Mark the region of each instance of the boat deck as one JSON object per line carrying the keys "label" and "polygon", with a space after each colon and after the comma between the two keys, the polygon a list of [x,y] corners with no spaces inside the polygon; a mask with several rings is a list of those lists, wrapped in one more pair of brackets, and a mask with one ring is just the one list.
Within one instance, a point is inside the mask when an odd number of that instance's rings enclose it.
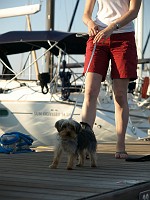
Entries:
{"label": "boat deck", "polygon": [[[40,147],[36,149],[37,151],[32,153],[16,154],[0,154],[0,200],[12,200],[16,199],[20,200],[49,200],[77,200],[81,199],[98,200],[137,200],[150,199],[150,162],[129,162],[119,159],[114,159],[115,144],[107,143],[98,145],[98,151],[97,155],[98,165],[97,169],[89,167],[89,160],[86,160],[84,168],[75,167],[75,170],[66,170],[66,155],[64,154],[58,169],[51,169],[47,166],[52,162],[53,154],[52,148],[48,148]],[[150,154],[150,141],[144,141],[146,142],[128,143],[127,146],[127,150],[130,155],[139,156]]]}

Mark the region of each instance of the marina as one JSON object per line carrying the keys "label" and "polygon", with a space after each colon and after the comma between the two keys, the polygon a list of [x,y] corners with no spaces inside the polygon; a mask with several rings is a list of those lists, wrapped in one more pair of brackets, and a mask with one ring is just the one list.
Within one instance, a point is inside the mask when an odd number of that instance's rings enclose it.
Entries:
{"label": "marina", "polygon": [[[30,200],[38,199],[47,200],[45,199],[54,200],[79,200],[83,199],[98,200],[143,200],[150,197],[150,161],[142,162],[128,162],[122,159],[114,159],[115,143],[102,143],[98,145],[97,154],[97,158],[98,168],[89,168],[89,160],[86,160],[84,167],[80,168],[75,166],[73,170],[66,170],[66,156],[64,153],[58,169],[50,169],[49,166],[51,164],[53,156],[53,147],[41,147],[35,148],[35,152],[31,153],[13,154],[0,154],[1,165],[0,166],[0,188],[1,200],[29,199]],[[150,154],[150,141],[139,141],[132,143],[127,143],[127,149],[129,156],[136,157],[141,157]]]}
{"label": "marina", "polygon": [[[56,17],[57,8],[58,4],[53,0],[47,0],[46,3],[42,2],[31,6],[35,9],[26,6],[16,7],[9,9],[2,9],[4,15],[0,18],[8,18],[8,13],[10,18],[25,16],[27,28],[27,30],[14,30],[2,33],[0,36],[0,47],[1,51],[0,56],[0,136],[7,132],[20,132],[31,136],[34,141],[34,146],[50,146],[55,144],[55,136],[56,130],[54,126],[55,122],[62,118],[72,118],[80,122],[81,120],[81,111],[84,98],[85,86],[85,76],[83,76],[84,54],[85,56],[86,43],[89,37],[87,31],[80,29],[73,31],[72,27],[75,17],[79,17],[76,12],[79,5],[84,3],[78,0],[75,4],[72,15],[69,15],[70,22],[68,31],[57,30],[58,22],[54,28],[54,16]],[[149,131],[150,127],[149,120],[150,113],[149,108],[150,97],[148,84],[149,80],[149,58],[142,57],[138,63],[138,70],[141,70],[136,82],[130,82],[128,90],[129,120],[126,132],[126,140],[131,141],[139,139],[149,139]],[[115,119],[114,116],[115,111],[114,107],[113,96],[112,82],[110,74],[109,68],[105,82],[101,84],[101,90],[97,100],[96,119],[93,128],[98,142],[103,141],[116,141]],[[33,30],[35,24],[28,13],[37,19],[40,14],[46,13],[46,31],[40,28]],[[138,33],[138,37],[136,37],[138,49],[139,49],[139,41],[141,41],[142,34]],[[142,16],[141,11],[135,24],[141,24]],[[146,69],[144,77],[142,68],[143,64]],[[149,38],[148,33],[146,44],[148,44]],[[17,61],[14,65],[12,57]],[[21,54],[21,64],[18,60]],[[22,9],[24,12],[17,14]],[[144,79],[146,81],[144,86]],[[146,45],[144,49],[147,49]],[[29,9],[27,13],[27,8]]]}
{"label": "marina", "polygon": [[[81,28],[78,20],[81,21],[81,17],[83,5],[83,1],[70,1],[69,5],[66,0],[62,1],[49,0],[45,1],[36,1],[36,5],[22,6],[17,1],[13,3],[7,0],[10,7],[15,6],[17,7],[5,9],[8,5],[4,2],[0,14],[2,30],[0,37],[0,140],[5,133],[16,133],[25,134],[33,139],[33,143],[30,151],[23,153],[10,153],[1,151],[0,156],[0,200],[88,200],[150,200],[150,92],[149,77],[150,73],[149,42],[150,37],[149,22],[146,23],[146,19],[149,12],[149,0],[144,0],[138,17],[135,21],[135,32],[138,54],[138,79],[129,86],[128,90],[129,120],[126,132],[126,150],[129,156],[129,160],[119,159],[115,159],[116,134],[112,82],[109,69],[105,81],[102,85],[97,101],[96,117],[93,129],[98,143],[97,150],[97,168],[91,168],[89,159],[86,159],[84,167],[77,167],[75,162],[72,170],[66,170],[67,160],[67,155],[64,153],[57,169],[50,169],[54,154],[54,147],[58,138],[56,134],[55,122],[60,119],[71,118],[79,122],[81,121],[81,110],[84,98],[85,86],[83,73],[83,69],[86,43],[88,39],[87,31],[81,22]],[[11,24],[3,19],[9,16],[14,24],[11,29]],[[26,26],[25,31],[22,19],[26,18]],[[80,12],[77,12],[78,3],[80,6]],[[22,4],[27,3],[27,0],[23,0]],[[12,147],[14,144],[10,144],[6,147]],[[46,15],[46,28],[45,25],[45,13]],[[70,17],[65,20],[65,15]],[[3,147],[1,139],[0,147]],[[76,23],[78,26],[71,26]],[[5,24],[9,24],[8,28]],[[37,23],[42,22],[42,18],[44,23]],[[145,14],[148,9],[147,15]]]}
{"label": "marina", "polygon": [[[0,40],[0,45],[3,50],[1,62],[3,63],[3,71],[6,72],[12,73],[13,71],[5,53],[10,54],[16,54],[35,49],[45,47],[47,52],[49,51],[54,54],[57,58],[58,65],[53,68],[55,72],[52,80],[49,79],[50,75],[47,71],[36,75],[41,78],[38,80],[21,80],[17,77],[33,65],[33,64],[46,55],[44,53],[18,73],[13,74],[9,81],[9,74],[3,74],[4,78],[0,80],[1,85],[0,96],[0,117],[1,121],[0,126],[0,136],[6,132],[13,132],[18,131],[25,134],[31,135],[36,146],[42,145],[42,146],[46,145],[50,146],[54,144],[56,130],[54,126],[56,121],[62,118],[67,118],[71,117],[79,122],[81,121],[81,111],[84,98],[85,85],[84,84],[84,75],[73,72],[71,68],[68,69],[65,59],[66,55],[71,58],[70,54],[84,54],[87,38],[87,34],[85,40],[85,35],[81,34],[81,37],[76,37],[81,33],[75,33],[56,31],[13,31],[1,35]],[[114,110],[112,83],[110,79],[109,74],[102,86],[97,102],[96,119],[93,128],[98,141],[116,141]],[[150,112],[149,111],[149,97],[138,99],[136,94],[128,93],[128,101],[130,112],[130,116],[126,133],[127,140],[132,140],[149,138],[149,130],[150,126],[148,121]],[[6,59],[6,63],[2,62]],[[65,53],[64,50],[64,43],[65,45]],[[60,64],[63,64],[62,69]],[[82,43],[82,49],[80,46]]]}

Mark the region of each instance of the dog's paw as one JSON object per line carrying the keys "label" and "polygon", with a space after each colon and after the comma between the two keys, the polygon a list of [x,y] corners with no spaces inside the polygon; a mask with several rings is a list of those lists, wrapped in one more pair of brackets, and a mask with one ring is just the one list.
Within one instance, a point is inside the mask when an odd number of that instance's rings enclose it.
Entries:
{"label": "dog's paw", "polygon": [[96,164],[92,164],[91,167],[93,168],[97,168],[97,165]]}
{"label": "dog's paw", "polygon": [[83,167],[83,165],[79,163],[75,165],[78,167]]}
{"label": "dog's paw", "polygon": [[67,170],[73,170],[73,168],[71,167],[67,167]]}
{"label": "dog's paw", "polygon": [[57,166],[52,164],[48,167],[51,169],[56,169],[57,167]]}

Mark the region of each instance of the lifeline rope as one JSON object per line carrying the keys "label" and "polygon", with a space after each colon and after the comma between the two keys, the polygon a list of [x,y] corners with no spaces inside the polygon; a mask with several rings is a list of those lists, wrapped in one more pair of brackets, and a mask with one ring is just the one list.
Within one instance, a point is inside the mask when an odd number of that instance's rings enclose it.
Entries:
{"label": "lifeline rope", "polygon": [[88,71],[92,61],[96,48],[96,44],[95,42],[91,56],[89,61],[88,66],[86,70],[83,82],[81,89],[77,97],[73,110],[69,119],[72,119],[74,112],[78,102],[78,99],[82,91],[85,81],[87,74]]}

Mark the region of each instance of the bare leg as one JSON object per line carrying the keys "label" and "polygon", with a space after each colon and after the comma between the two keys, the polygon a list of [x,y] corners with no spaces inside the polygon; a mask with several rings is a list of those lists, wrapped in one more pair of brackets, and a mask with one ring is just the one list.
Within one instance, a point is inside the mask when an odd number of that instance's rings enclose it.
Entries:
{"label": "bare leg", "polygon": [[101,84],[102,76],[96,73],[90,73],[90,71],[87,75],[85,83],[85,92],[83,105],[82,110],[82,122],[85,122],[88,123],[92,128],[95,120],[96,114],[96,112],[97,98],[99,93]]}
{"label": "bare leg", "polygon": [[129,115],[129,111],[127,97],[127,90],[129,82],[129,80],[127,79],[114,79],[113,82],[114,99],[115,109],[115,119],[116,125],[117,139],[116,152],[120,152],[121,153],[116,154],[116,158],[126,158],[127,156],[127,154],[125,152],[125,135],[128,122]]}

